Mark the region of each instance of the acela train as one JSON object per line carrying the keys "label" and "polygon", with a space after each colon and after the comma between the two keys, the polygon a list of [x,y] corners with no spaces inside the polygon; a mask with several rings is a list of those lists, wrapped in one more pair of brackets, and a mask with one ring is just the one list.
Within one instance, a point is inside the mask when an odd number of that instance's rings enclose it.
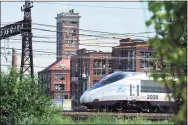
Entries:
{"label": "acela train", "polygon": [[172,97],[169,101],[168,97],[172,95],[169,90],[167,91],[166,87],[163,86],[158,82],[153,81],[146,73],[132,72],[115,72],[113,73],[108,75],[103,78],[98,82],[90,87],[89,89],[84,92],[80,99],[80,102],[82,106],[86,106],[88,110],[89,109],[100,109],[121,110],[134,110],[144,112],[164,112],[169,111],[171,103],[175,102],[174,101]]}

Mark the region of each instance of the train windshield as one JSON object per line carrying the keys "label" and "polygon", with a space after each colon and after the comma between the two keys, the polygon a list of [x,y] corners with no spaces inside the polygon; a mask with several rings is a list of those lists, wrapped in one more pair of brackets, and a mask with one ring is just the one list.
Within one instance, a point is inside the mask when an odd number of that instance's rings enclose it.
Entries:
{"label": "train windshield", "polygon": [[131,74],[128,73],[120,72],[117,72],[110,74],[105,77],[98,82],[98,84],[105,84],[103,85],[109,84],[115,82],[124,78],[126,78]]}
{"label": "train windshield", "polygon": [[124,78],[128,78],[127,77],[135,75],[135,73],[129,72],[116,72],[109,74],[103,78],[98,82],[90,87],[88,90],[90,90],[101,87],[108,84],[118,81]]}

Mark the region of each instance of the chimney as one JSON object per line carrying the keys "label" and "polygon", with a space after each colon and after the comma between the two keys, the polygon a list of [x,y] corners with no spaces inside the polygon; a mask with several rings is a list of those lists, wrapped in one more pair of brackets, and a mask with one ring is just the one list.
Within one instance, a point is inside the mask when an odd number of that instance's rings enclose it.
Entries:
{"label": "chimney", "polygon": [[16,48],[12,48],[12,69],[13,67],[16,71],[17,69],[17,53],[15,49]]}

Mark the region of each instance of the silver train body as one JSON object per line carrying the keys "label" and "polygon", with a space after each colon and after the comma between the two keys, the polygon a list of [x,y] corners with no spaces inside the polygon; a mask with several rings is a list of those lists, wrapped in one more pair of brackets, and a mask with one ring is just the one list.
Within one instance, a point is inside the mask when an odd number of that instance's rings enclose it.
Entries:
{"label": "silver train body", "polygon": [[164,86],[161,86],[160,82],[156,83],[145,73],[131,72],[115,72],[106,76],[97,83],[92,86],[86,91],[83,94],[80,99],[81,106],[85,106],[89,109],[103,109],[105,108],[113,110],[130,110],[132,109],[143,112],[164,112],[169,111],[171,103],[175,102],[174,101],[172,97],[169,101],[169,97],[172,95],[171,94],[169,90],[167,94],[167,91]]}

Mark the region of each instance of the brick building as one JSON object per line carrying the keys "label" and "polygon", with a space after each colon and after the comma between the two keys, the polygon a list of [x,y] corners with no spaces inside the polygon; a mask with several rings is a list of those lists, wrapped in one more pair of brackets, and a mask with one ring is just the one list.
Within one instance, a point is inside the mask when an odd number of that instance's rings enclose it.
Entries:
{"label": "brick building", "polygon": [[111,72],[111,53],[93,51],[91,50],[81,49],[77,51],[77,55],[72,56],[71,59],[70,63],[71,71],[70,73],[71,77],[71,92],[72,106],[73,108],[78,105],[79,105],[79,101],[80,97],[83,93],[83,92],[87,90],[87,88],[94,84],[98,81],[103,77]]}
{"label": "brick building", "polygon": [[52,94],[54,98],[64,98],[70,98],[70,58],[71,56],[76,54],[76,50],[80,49],[79,48],[79,20],[80,18],[79,13],[74,13],[74,10],[70,10],[69,12],[63,12],[59,14],[58,13],[56,18],[57,30],[57,34],[56,53],[56,61],[45,69],[39,72],[38,71],[38,75],[44,84],[47,84],[44,86],[48,86],[47,89],[48,94]]}
{"label": "brick building", "polygon": [[49,95],[53,96],[54,99],[61,99],[63,97],[65,99],[69,99],[70,97],[70,59],[65,60],[57,61],[49,66],[45,69],[39,72],[38,71],[39,78],[42,82],[43,84],[43,88],[47,88],[46,90],[46,94]]}
{"label": "brick building", "polygon": [[125,39],[121,39],[120,41],[120,45],[115,47],[113,47],[112,52],[112,67],[113,71],[117,71],[117,70],[121,71],[125,71],[140,72],[149,71],[153,70],[153,62],[150,58],[154,57],[153,56],[153,52],[149,46],[146,42],[147,41],[136,39],[132,39],[129,38]]}
{"label": "brick building", "polygon": [[68,58],[72,55],[75,55],[77,50],[79,49],[79,20],[80,18],[79,13],[74,13],[74,10],[71,10],[67,13],[63,13],[57,14],[56,20],[57,24],[57,43],[56,48],[57,60],[66,59],[64,58]]}

